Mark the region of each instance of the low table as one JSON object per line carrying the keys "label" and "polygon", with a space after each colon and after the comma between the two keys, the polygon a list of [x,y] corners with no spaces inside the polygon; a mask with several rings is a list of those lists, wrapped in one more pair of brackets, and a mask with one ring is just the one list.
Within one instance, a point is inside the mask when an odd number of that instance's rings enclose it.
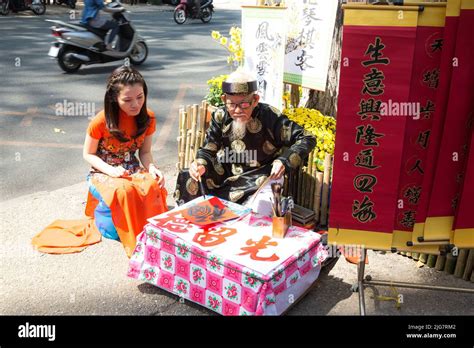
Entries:
{"label": "low table", "polygon": [[319,234],[299,227],[292,226],[284,239],[272,238],[272,219],[251,213],[241,219],[203,227],[189,223],[179,212],[182,207],[151,218],[141,234],[137,238],[137,245],[129,263],[128,276],[154,285],[223,315],[280,315],[307,292],[319,275],[321,264],[328,256],[328,252],[320,242],[321,238]]}

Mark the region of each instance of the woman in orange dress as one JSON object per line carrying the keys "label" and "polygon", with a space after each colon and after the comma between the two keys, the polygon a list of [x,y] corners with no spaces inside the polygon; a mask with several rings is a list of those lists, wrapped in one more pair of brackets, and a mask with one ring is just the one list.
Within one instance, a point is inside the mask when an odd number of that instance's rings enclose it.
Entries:
{"label": "woman in orange dress", "polygon": [[147,85],[141,74],[136,69],[124,66],[115,70],[108,79],[104,102],[104,109],[93,118],[88,127],[83,150],[83,157],[92,167],[88,177],[89,191],[86,214],[94,217],[96,227],[104,237],[122,241],[128,256],[132,255],[136,242],[136,237],[142,230],[147,218],[160,214],[167,211],[166,199],[167,193],[164,187],[164,176],[154,163],[151,151],[152,143],[152,135],[155,131],[156,121],[154,113],[146,107],[147,93]]}

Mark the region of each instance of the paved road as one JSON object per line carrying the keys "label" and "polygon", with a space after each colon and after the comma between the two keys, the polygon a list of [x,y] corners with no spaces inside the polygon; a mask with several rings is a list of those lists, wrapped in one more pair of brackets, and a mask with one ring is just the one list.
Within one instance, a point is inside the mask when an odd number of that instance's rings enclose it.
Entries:
{"label": "paved road", "polygon": [[[0,165],[2,194],[0,199],[4,200],[39,191],[49,191],[84,181],[89,166],[82,160],[81,148],[88,121],[87,116],[56,116],[55,105],[65,101],[75,103],[93,103],[97,112],[102,108],[106,77],[121,63],[117,62],[82,68],[77,74],[69,75],[62,72],[56,62],[46,56],[53,38],[50,34],[50,24],[45,19],[68,20],[69,8],[53,6],[46,16],[38,17],[26,12],[16,16],[0,17],[0,93],[2,101],[0,105],[0,155],[2,159]],[[170,6],[141,6],[128,7],[132,12],[131,17],[139,32],[146,38],[150,52],[147,62],[139,68],[146,78],[149,88],[148,104],[157,115],[158,131],[155,135],[154,156],[159,165],[166,170],[173,170],[176,161],[177,111],[180,104],[199,103],[206,94],[206,81],[213,76],[229,72],[226,62],[226,51],[210,38],[211,29],[227,32],[233,24],[240,25],[240,15],[238,11],[219,9],[209,25],[196,20],[180,26],[174,23]],[[55,128],[64,131],[56,133]]]}

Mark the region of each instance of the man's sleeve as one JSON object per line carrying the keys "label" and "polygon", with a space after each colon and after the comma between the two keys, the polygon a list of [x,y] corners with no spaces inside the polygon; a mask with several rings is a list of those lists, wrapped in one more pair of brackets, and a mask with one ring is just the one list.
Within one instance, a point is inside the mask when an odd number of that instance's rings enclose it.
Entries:
{"label": "man's sleeve", "polygon": [[207,171],[208,170],[207,166],[212,164],[213,159],[215,159],[218,151],[222,145],[222,128],[224,117],[225,112],[221,109],[217,109],[212,115],[209,128],[207,129],[203,147],[200,148],[197,153],[196,158],[197,163],[205,166]]}
{"label": "man's sleeve", "polygon": [[285,115],[280,115],[275,118],[274,122],[273,133],[276,143],[281,147],[287,147],[277,159],[281,161],[284,165],[287,174],[292,169],[294,169],[301,165],[303,161],[315,147],[316,143],[316,138],[302,127],[290,120]]}

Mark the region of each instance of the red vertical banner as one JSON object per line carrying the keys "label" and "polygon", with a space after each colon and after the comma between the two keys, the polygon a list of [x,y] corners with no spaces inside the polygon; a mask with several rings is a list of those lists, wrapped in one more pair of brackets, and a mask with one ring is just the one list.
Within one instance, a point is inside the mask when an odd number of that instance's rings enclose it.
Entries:
{"label": "red vertical banner", "polygon": [[427,154],[427,150],[430,137],[434,111],[436,107],[436,92],[438,88],[441,56],[446,12],[446,4],[428,4],[419,15],[417,28],[415,50],[409,98],[407,103],[400,105],[400,109],[406,109],[405,115],[400,116],[406,118],[406,124],[404,144],[398,191],[397,210],[394,227],[392,246],[398,250],[415,251],[426,253],[438,253],[440,249],[436,246],[428,246],[420,248],[407,247],[407,242],[411,242],[413,227],[415,223],[416,210],[422,193],[422,182],[425,170],[424,166]]}
{"label": "red vertical banner", "polygon": [[399,103],[408,101],[415,45],[418,6],[394,6],[346,5],[344,9],[344,20],[336,136],[330,215],[329,242],[339,244],[359,244],[367,248],[390,250],[392,242],[392,235],[397,206],[398,186],[405,128],[406,117],[397,117],[394,107]]}
{"label": "red vertical banner", "polygon": [[474,104],[474,47],[473,43],[474,23],[474,0],[462,0],[456,40],[456,47],[453,62],[453,69],[450,87],[449,98],[438,157],[423,234],[424,241],[450,240],[452,236],[454,216],[459,199],[459,187],[462,180],[464,164],[466,160],[467,146],[469,139],[469,125],[471,121]]}
{"label": "red vertical banner", "polygon": [[446,13],[443,44],[441,56],[439,83],[436,98],[436,107],[432,116],[432,127],[428,144],[428,150],[424,165],[425,170],[423,176],[421,194],[416,212],[416,221],[412,235],[412,240],[413,244],[420,244],[419,238],[423,238],[424,227],[428,209],[435,170],[442,136],[446,111],[448,103],[451,80],[459,19],[461,0],[448,0],[446,9]]}
{"label": "red vertical banner", "polygon": [[474,180],[471,179],[474,178],[474,125],[471,123],[471,137],[468,157],[465,169],[465,173],[459,201],[455,218],[454,227],[454,235],[451,242],[459,248],[474,248],[474,216],[473,212],[474,208]]}

